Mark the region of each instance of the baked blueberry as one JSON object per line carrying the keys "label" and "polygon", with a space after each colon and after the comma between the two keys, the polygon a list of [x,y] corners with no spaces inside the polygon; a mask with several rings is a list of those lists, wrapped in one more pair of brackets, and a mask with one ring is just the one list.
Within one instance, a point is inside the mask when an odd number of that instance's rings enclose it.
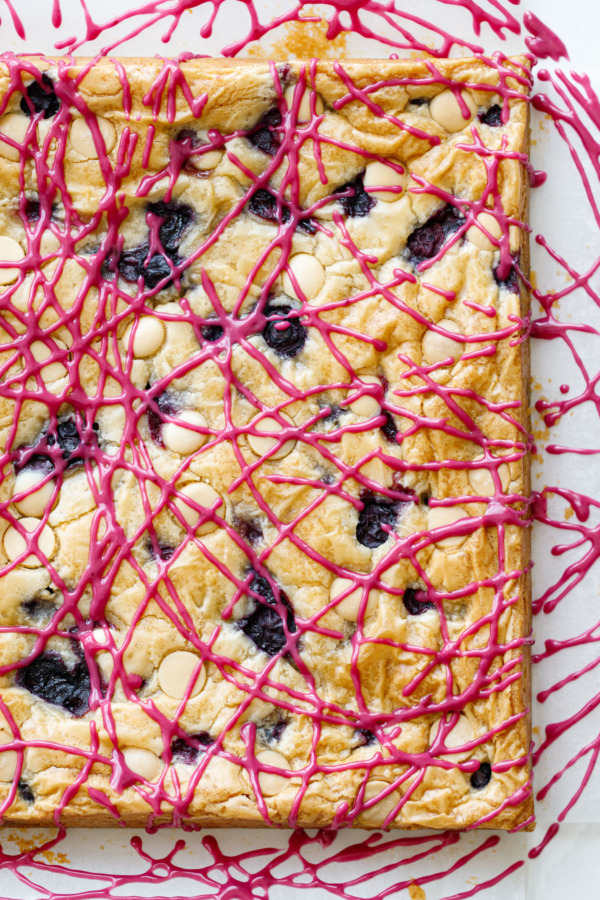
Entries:
{"label": "baked blueberry", "polygon": [[408,238],[407,245],[408,254],[412,262],[416,264],[435,257],[449,236],[461,227],[465,221],[464,217],[455,206],[448,204],[430,217],[427,222],[415,229]]}
{"label": "baked blueberry", "polygon": [[[290,218],[290,210],[288,204],[283,200],[268,190],[263,188],[259,188],[254,192],[247,205],[248,211],[259,218],[269,222],[283,224],[287,223]],[[309,217],[298,220],[297,229],[306,233],[313,234],[316,232],[316,227],[313,221]]]}
{"label": "baked blueberry", "polygon": [[263,537],[263,531],[258,521],[250,518],[235,517],[233,523],[237,532],[247,545],[256,545]]}
{"label": "baked blueberry", "polygon": [[491,765],[487,762],[481,762],[478,770],[472,773],[470,779],[471,787],[475,789],[481,789],[488,785],[492,776],[492,772]]}
{"label": "baked blueberry", "polygon": [[262,313],[268,320],[262,332],[263,337],[268,346],[281,356],[289,358],[297,355],[303,348],[307,338],[307,329],[301,324],[299,312],[288,306],[279,306],[267,305]]}
{"label": "baked blueberry", "polygon": [[267,722],[260,727],[261,736],[265,743],[275,743],[279,742],[284,731],[288,723],[285,719],[279,719],[274,722]]}
{"label": "baked blueberry", "polygon": [[248,616],[238,621],[238,626],[254,643],[261,650],[272,656],[276,655],[286,646],[287,640],[284,628],[284,623],[277,605],[287,608],[286,623],[288,632],[293,633],[297,630],[292,607],[285,593],[281,590],[277,590],[278,604],[273,588],[266,577],[254,573],[252,580],[249,586],[251,591],[259,595],[259,598],[253,596],[254,609]]}
{"label": "baked blueberry", "polygon": [[498,127],[502,125],[502,107],[496,103],[483,113],[480,114],[479,118],[482,123],[491,127]]}
{"label": "baked blueberry", "polygon": [[52,618],[57,609],[57,607],[50,598],[39,595],[30,600],[21,603],[21,608],[27,617],[36,621],[45,622]]}
{"label": "baked blueberry", "polygon": [[[376,199],[365,191],[363,181],[363,172],[353,180],[336,189],[331,199],[337,199],[341,206],[346,217],[362,217],[366,216],[376,203]],[[348,194],[345,196],[337,196],[342,193]]]}
{"label": "baked blueberry", "polygon": [[381,415],[383,415],[386,421],[384,423],[380,428],[386,439],[389,443],[397,444],[397,438],[398,430],[391,414],[386,410],[382,410]]}
{"label": "baked blueberry", "polygon": [[188,205],[172,202],[160,201],[148,204],[148,211],[163,220],[158,229],[159,237],[162,247],[170,254],[175,252],[184,234],[194,221],[195,217],[193,210]]}
{"label": "baked blueberry", "polygon": [[35,797],[33,791],[27,782],[21,779],[18,783],[17,788],[19,796],[24,802],[28,803],[32,803],[35,801]]}
{"label": "baked blueberry", "polygon": [[148,242],[144,242],[133,248],[123,251],[117,262],[117,268],[124,280],[130,283],[137,283],[142,276],[145,287],[153,291],[161,282],[168,279],[163,286],[165,288],[173,284],[173,268],[182,262],[182,258],[175,252],[168,252],[168,256],[157,252],[150,256],[150,246]]}
{"label": "baked blueberry", "polygon": [[44,72],[39,81],[33,81],[26,89],[26,95],[21,99],[20,106],[22,111],[26,116],[30,117],[34,114],[43,113],[43,119],[54,117],[61,107],[61,100],[57,97],[52,79]]}
{"label": "baked blueberry", "polygon": [[211,342],[215,342],[221,339],[224,333],[224,329],[219,325],[206,325],[202,326],[201,331],[203,337],[205,341]]}
{"label": "baked blueberry", "polygon": [[[165,391],[151,402],[148,411],[148,423],[150,435],[152,439],[155,443],[162,444],[161,434],[164,417],[169,416],[174,417],[179,410],[174,397],[169,392]],[[146,384],[146,390],[150,389],[152,385]]]}
{"label": "baked blueberry", "polygon": [[407,612],[411,615],[419,615],[431,610],[436,610],[435,603],[429,599],[428,591],[423,589],[407,587],[404,592],[402,599]]}
{"label": "baked blueberry", "polygon": [[515,262],[510,267],[507,274],[504,278],[500,278],[498,273],[501,263],[493,271],[494,279],[499,286],[503,287],[513,294],[520,294],[519,278],[515,264],[519,263],[520,254],[517,253],[513,258]]}
{"label": "baked blueberry", "polygon": [[251,134],[247,135],[249,141],[259,150],[270,156],[274,156],[281,145],[282,141],[282,136],[278,130],[281,125],[282,119],[281,113],[277,107],[274,107],[264,115]]}
{"label": "baked blueberry", "polygon": [[209,733],[204,731],[198,733],[188,734],[184,737],[175,738],[171,743],[171,750],[174,761],[190,765],[195,764],[201,754],[205,752],[206,748],[215,742]]}
{"label": "baked blueberry", "polygon": [[359,747],[370,746],[376,743],[377,739],[375,735],[371,730],[360,728],[355,730],[357,741],[355,746]]}
{"label": "baked blueberry", "polygon": [[33,447],[19,448],[15,467],[16,471],[31,468],[47,474],[57,468],[70,469],[83,464],[84,460],[95,456],[97,448],[97,434],[95,430],[87,428],[82,418],[78,415],[62,416],[57,422],[50,425]]}
{"label": "baked blueberry", "polygon": [[68,666],[60,655],[53,651],[47,651],[42,653],[25,666],[18,670],[16,676],[16,684],[48,703],[61,707],[72,716],[78,717],[84,715],[89,709],[90,681],[89,671],[84,659],[80,659],[74,665]]}
{"label": "baked blueberry", "polygon": [[387,525],[393,529],[396,522],[397,514],[394,504],[386,499],[374,497],[369,497],[363,501],[364,505],[359,514],[356,530],[357,541],[370,549],[374,549],[386,542],[389,536],[388,532],[383,530],[382,526]]}

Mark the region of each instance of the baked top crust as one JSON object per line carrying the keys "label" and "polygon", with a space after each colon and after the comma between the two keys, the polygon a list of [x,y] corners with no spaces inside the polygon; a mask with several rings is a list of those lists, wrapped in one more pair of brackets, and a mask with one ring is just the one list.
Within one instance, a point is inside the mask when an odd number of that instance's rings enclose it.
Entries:
{"label": "baked top crust", "polygon": [[208,825],[392,826],[404,828],[531,827],[529,700],[528,472],[526,231],[527,63],[523,59],[266,63],[217,60],[50,60],[7,57],[0,68],[1,292],[0,483],[0,796],[4,821],[36,824],[197,823]]}

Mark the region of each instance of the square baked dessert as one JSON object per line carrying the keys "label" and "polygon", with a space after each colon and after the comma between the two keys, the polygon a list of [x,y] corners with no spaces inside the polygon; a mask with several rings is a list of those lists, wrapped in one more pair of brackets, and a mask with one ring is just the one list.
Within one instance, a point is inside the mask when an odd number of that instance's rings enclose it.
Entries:
{"label": "square baked dessert", "polygon": [[307,62],[129,59],[69,60],[3,56],[0,71],[0,454],[0,815],[9,823],[261,825],[528,829],[533,823],[530,764],[527,334],[527,63],[523,59]]}

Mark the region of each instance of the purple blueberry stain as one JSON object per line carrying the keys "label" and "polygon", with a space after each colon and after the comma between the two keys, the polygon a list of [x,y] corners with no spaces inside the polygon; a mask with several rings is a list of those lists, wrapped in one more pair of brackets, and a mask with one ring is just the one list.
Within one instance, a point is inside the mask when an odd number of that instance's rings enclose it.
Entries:
{"label": "purple blueberry stain", "polygon": [[40,80],[33,81],[26,89],[26,93],[21,100],[20,105],[21,110],[29,118],[35,114],[43,113],[43,118],[48,119],[54,117],[58,112],[61,106],[61,100],[56,96],[54,83],[47,73],[43,73]]}
{"label": "purple blueberry stain", "polygon": [[224,330],[222,326],[215,324],[208,324],[201,327],[202,336],[205,341],[213,343],[219,341],[222,337],[224,333]]}
{"label": "purple blueberry stain", "polygon": [[428,219],[425,223],[414,230],[409,237],[407,243],[407,251],[410,259],[415,265],[437,256],[448,237],[458,230],[464,224],[465,219],[461,212],[451,204],[447,204]]}
{"label": "purple blueberry stain", "polygon": [[381,415],[385,418],[385,422],[380,428],[384,436],[389,443],[397,444],[397,440],[398,430],[393,417],[390,412],[386,410],[382,410]]}
{"label": "purple blueberry stain", "polygon": [[300,353],[303,348],[307,338],[307,330],[301,323],[298,311],[288,306],[281,306],[267,305],[263,312],[264,317],[268,320],[262,331],[262,336],[268,346],[280,356],[287,358],[293,357]]}
{"label": "purple blueberry stain", "polygon": [[[331,198],[335,199],[339,202],[346,217],[365,217],[376,204],[376,199],[365,191],[363,180],[364,171],[353,180],[336,189]],[[347,196],[337,196],[342,193],[347,194]]]}
{"label": "purple blueberry stain", "polygon": [[503,263],[499,264],[493,271],[494,278],[499,287],[503,287],[511,293],[520,294],[519,278],[516,266],[519,264],[520,254],[517,253],[513,258],[513,263],[510,267],[505,277],[501,279],[499,272]]}
{"label": "purple blueberry stain", "polygon": [[281,145],[282,141],[282,136],[279,131],[282,121],[281,113],[277,106],[269,109],[252,131],[247,137],[251,144],[259,150],[269,156],[274,156]]}
{"label": "purple blueberry stain", "polygon": [[282,617],[277,606],[282,606],[287,610],[286,617],[287,632],[293,633],[297,630],[292,607],[285,593],[279,589],[274,589],[269,580],[265,577],[255,572],[249,586],[250,590],[256,595],[250,598],[254,608],[250,614],[237,622],[238,626],[255,645],[259,649],[271,656],[275,656],[286,646],[287,638]]}
{"label": "purple blueberry stain", "polygon": [[196,733],[187,734],[183,737],[178,737],[172,740],[170,747],[174,762],[190,765],[196,764],[199,758],[206,750],[210,746],[216,742],[208,732],[204,731]]}
{"label": "purple blueberry stain", "polygon": [[53,651],[47,651],[42,653],[25,666],[18,670],[15,681],[18,686],[48,703],[60,707],[73,717],[80,717],[89,711],[90,681],[89,671],[84,659],[80,658],[74,665],[68,665],[60,655]]}
{"label": "purple blueberry stain", "polygon": [[478,770],[472,773],[470,777],[470,784],[473,789],[480,790],[488,785],[492,776],[492,769],[489,762],[481,762]]}
{"label": "purple blueberry stain", "polygon": [[385,543],[389,537],[389,532],[385,531],[382,526],[389,526],[392,530],[396,524],[397,516],[396,505],[385,498],[369,497],[363,500],[364,505],[359,514],[356,529],[356,537],[358,542],[370,549],[374,549]]}
{"label": "purple blueberry stain", "polygon": [[404,592],[402,598],[403,604],[409,615],[420,615],[430,610],[436,610],[435,603],[429,599],[429,595],[426,589],[407,587]]}

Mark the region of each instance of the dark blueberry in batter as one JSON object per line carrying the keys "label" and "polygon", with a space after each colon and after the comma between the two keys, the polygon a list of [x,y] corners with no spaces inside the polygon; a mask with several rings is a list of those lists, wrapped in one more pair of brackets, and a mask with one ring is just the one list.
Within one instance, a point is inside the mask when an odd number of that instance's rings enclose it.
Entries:
{"label": "dark blueberry in batter", "polygon": [[287,721],[284,719],[280,719],[273,724],[268,724],[261,727],[261,731],[264,741],[268,743],[274,743],[279,742],[284,731],[287,725]]}
{"label": "dark blueberry in batter", "polygon": [[250,518],[240,518],[236,517],[234,520],[234,526],[237,532],[248,545],[256,545],[263,537],[263,531],[258,521]]}
{"label": "dark blueberry in batter", "polygon": [[167,256],[156,252],[148,261],[149,249],[149,242],[144,242],[136,247],[123,251],[117,263],[118,270],[124,280],[130,283],[136,283],[141,276],[144,282],[145,287],[152,290],[165,279],[169,279],[163,287],[168,287],[173,283],[172,272],[173,266],[180,264],[182,260],[176,252],[169,252]]}
{"label": "dark blueberry in batter", "polygon": [[[261,650],[272,656],[280,652],[286,645],[287,641],[283,621],[278,610],[275,606],[276,600],[272,586],[266,578],[255,573],[249,588],[263,599],[252,598],[255,605],[253,612],[248,616],[238,621],[238,625],[241,629],[254,643]],[[297,630],[291,605],[287,597],[283,591],[279,591],[279,601],[288,611],[286,618],[288,632],[292,633]]]}
{"label": "dark blueberry in batter", "polygon": [[385,500],[372,497],[364,500],[364,508],[360,511],[356,531],[357,541],[370,549],[374,549],[388,540],[389,533],[382,529],[382,525],[388,525],[394,527],[397,515],[394,505]]}
{"label": "dark blueberry in batter", "polygon": [[[148,412],[148,422],[151,439],[157,443],[161,444],[161,433],[164,416],[176,416],[178,409],[173,395],[166,391],[151,402]],[[152,385],[146,384],[146,390],[150,389]]]}
{"label": "dark blueberry in batter", "polygon": [[430,102],[429,98],[421,97],[417,97],[419,98],[413,98],[408,102],[411,104],[417,106],[421,106],[426,105]]}
{"label": "dark blueberry in batter", "polygon": [[28,199],[25,203],[25,214],[27,221],[31,222],[35,222],[39,221],[41,214],[41,205],[39,200],[34,200]]}
{"label": "dark blueberry in batter", "polygon": [[163,561],[167,561],[171,559],[175,553],[176,547],[175,547],[158,542],[157,546],[159,558]]}
{"label": "dark blueberry in batter", "polygon": [[213,744],[214,740],[208,732],[200,732],[191,734],[173,739],[171,746],[171,750],[174,761],[190,765],[195,764],[199,757],[205,750],[209,746]]}
{"label": "dark blueberry in batter", "polygon": [[288,306],[275,306],[267,305],[264,311],[264,316],[269,319],[262,332],[262,336],[269,347],[277,352],[281,356],[291,358],[301,352],[307,338],[307,331],[301,322],[297,311]]}
{"label": "dark blueberry in batter", "polygon": [[33,792],[31,788],[27,782],[20,780],[17,785],[18,793],[20,797],[24,802],[28,803],[32,803],[36,800]]}
{"label": "dark blueberry in batter", "polygon": [[[247,205],[248,211],[259,218],[269,222],[283,224],[287,223],[290,218],[290,211],[289,207],[285,201],[281,201],[278,207],[277,196],[265,188],[260,188],[254,192]],[[309,218],[299,219],[296,229],[304,232],[313,235],[316,231],[316,227],[313,221]]]}
{"label": "dark blueberry in batter", "polygon": [[[343,210],[346,217],[362,217],[366,216],[376,203],[376,199],[364,190],[363,177],[361,173],[353,180],[336,189],[332,197],[338,200]],[[339,193],[353,191],[353,193],[344,197],[336,197]]]}
{"label": "dark blueberry in batter", "polygon": [[436,609],[435,603],[429,600],[428,592],[423,589],[418,589],[407,587],[404,592],[402,599],[407,612],[411,615],[419,615],[427,611]]}
{"label": "dark blueberry in batter", "polygon": [[195,218],[194,212],[188,205],[171,202],[160,201],[148,204],[148,210],[158,217],[164,220],[159,227],[159,239],[164,249],[170,254],[176,250],[185,232],[191,225]]}
{"label": "dark blueberry in batter", "polygon": [[357,741],[356,746],[361,747],[366,746],[370,746],[376,743],[377,739],[374,733],[367,729],[360,728],[355,730]]}
{"label": "dark blueberry in batter", "polygon": [[409,237],[407,243],[408,252],[413,263],[418,264],[423,261],[435,257],[448,237],[464,224],[465,218],[456,207],[448,204],[430,217],[428,221],[414,230]]}
{"label": "dark blueberry in batter", "polygon": [[61,707],[72,716],[81,716],[89,711],[90,678],[87,666],[83,658],[69,668],[60,655],[51,650],[41,654],[26,666],[18,670],[16,676],[16,684],[44,701]]}
{"label": "dark blueberry in batter", "polygon": [[398,431],[392,416],[387,410],[383,410],[381,414],[385,417],[386,421],[381,427],[381,431],[389,442],[395,444],[397,443],[397,437]]}
{"label": "dark blueberry in batter", "polygon": [[491,765],[487,762],[482,762],[478,770],[472,773],[470,779],[471,787],[475,789],[481,789],[488,785],[492,776],[492,772]]}
{"label": "dark blueberry in batter", "polygon": [[270,156],[274,156],[282,143],[282,136],[276,129],[281,125],[282,117],[278,108],[274,107],[265,114],[252,133],[247,136],[249,141],[258,149]]}
{"label": "dark blueberry in batter", "polygon": [[482,123],[492,127],[498,127],[502,125],[502,107],[496,104],[492,106],[484,113],[480,114],[479,118]]}
{"label": "dark blueberry in batter", "polygon": [[[510,292],[516,294],[520,294],[519,279],[516,266],[512,265],[509,270],[507,275],[503,280],[499,277],[498,272],[499,266],[493,270],[494,278],[498,285],[505,288]],[[515,263],[519,263],[519,253],[514,257]]]}
{"label": "dark blueberry in batter", "polygon": [[61,107],[61,101],[56,95],[53,81],[45,72],[41,77],[41,81],[33,81],[26,89],[27,97],[23,97],[20,104],[20,108],[25,115],[30,118],[33,113],[43,113],[43,119],[54,117]]}
{"label": "dark blueberry in batter", "polygon": [[41,597],[37,597],[21,603],[21,608],[26,616],[32,619],[40,621],[47,621],[53,616],[57,608],[53,602],[48,598]]}
{"label": "dark blueberry in batter", "polygon": [[223,336],[224,332],[223,328],[219,325],[206,325],[202,327],[201,332],[204,339],[209,342],[215,342],[219,340]]}

